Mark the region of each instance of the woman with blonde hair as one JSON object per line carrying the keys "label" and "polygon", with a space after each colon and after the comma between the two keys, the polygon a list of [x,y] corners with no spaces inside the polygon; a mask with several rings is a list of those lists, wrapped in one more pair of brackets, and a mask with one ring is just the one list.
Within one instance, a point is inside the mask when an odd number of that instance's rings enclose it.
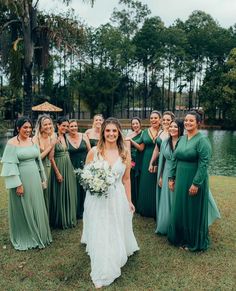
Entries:
{"label": "woman with blonde hair", "polygon": [[92,128],[88,129],[85,133],[88,137],[91,145],[91,147],[96,146],[98,141],[100,137],[101,127],[104,120],[103,115],[101,114],[95,114],[93,118],[93,123]]}
{"label": "woman with blonde hair", "polygon": [[108,118],[103,124],[99,141],[96,147],[92,148],[89,152],[86,161],[87,164],[100,160],[107,164],[116,178],[114,184],[110,186],[107,193],[107,197],[99,197],[87,191],[84,207],[83,226],[83,230],[81,242],[86,244],[86,250],[90,257],[91,261],[91,278],[96,288],[109,285],[117,278],[121,275],[121,267],[125,265],[129,256],[139,249],[133,233],[132,224],[132,217],[135,210],[134,206],[131,201],[130,178],[130,172],[131,162],[129,150],[126,147],[121,131],[121,126],[117,119],[113,118]]}
{"label": "woman with blonde hair", "polygon": [[[54,147],[57,142],[56,135],[55,137],[53,122],[50,116],[46,114],[43,114],[38,117],[35,128],[35,134],[33,138],[33,142],[37,144],[38,144],[40,150],[42,162],[44,167],[45,173],[48,181],[50,174],[51,168],[51,164],[49,158],[49,154],[50,152]],[[46,186],[45,184],[44,191],[44,197],[47,210],[49,209],[49,202],[48,191]]]}

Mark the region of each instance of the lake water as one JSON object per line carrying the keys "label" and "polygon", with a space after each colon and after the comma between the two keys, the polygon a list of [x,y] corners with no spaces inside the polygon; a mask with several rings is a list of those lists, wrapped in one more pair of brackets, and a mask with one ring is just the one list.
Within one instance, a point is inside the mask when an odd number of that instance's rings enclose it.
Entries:
{"label": "lake water", "polygon": [[[236,176],[236,131],[214,130],[201,130],[204,134],[208,136],[212,145],[213,152],[212,159],[210,163],[209,171],[210,175],[234,176]],[[7,137],[0,137],[0,155],[2,155],[3,150],[7,141]]]}

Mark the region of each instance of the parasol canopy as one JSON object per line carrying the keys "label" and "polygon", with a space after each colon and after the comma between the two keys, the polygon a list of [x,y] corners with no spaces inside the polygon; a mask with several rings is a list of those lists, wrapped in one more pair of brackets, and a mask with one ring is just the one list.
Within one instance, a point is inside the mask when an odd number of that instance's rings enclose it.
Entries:
{"label": "parasol canopy", "polygon": [[49,103],[50,102],[45,102],[36,106],[33,106],[32,109],[34,111],[51,112],[60,112],[64,109],[62,109],[54,105]]}

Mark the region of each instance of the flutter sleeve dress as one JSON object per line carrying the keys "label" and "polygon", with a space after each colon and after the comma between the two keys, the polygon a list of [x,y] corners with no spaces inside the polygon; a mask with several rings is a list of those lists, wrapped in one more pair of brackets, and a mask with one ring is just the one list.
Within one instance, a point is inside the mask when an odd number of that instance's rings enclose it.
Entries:
{"label": "flutter sleeve dress", "polygon": [[[40,156],[40,152],[38,146],[35,144],[31,146],[18,146],[7,144],[2,159],[3,166],[1,174],[5,179],[6,188],[9,189],[9,223],[10,239],[14,248],[18,250],[26,250],[38,247],[43,248],[52,242],[51,232],[49,226],[48,216],[43,195],[42,182],[46,178]],[[21,185],[23,185],[24,191],[24,195],[19,197],[16,193],[16,188]]]}

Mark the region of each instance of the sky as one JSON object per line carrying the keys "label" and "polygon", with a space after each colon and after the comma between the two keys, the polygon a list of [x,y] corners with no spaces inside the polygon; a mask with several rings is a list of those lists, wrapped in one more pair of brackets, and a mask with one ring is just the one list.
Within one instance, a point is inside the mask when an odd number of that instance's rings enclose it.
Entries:
{"label": "sky", "polygon": [[[141,0],[141,2],[147,4],[149,8],[152,12],[151,16],[159,16],[165,24],[167,26],[171,25],[178,18],[185,21],[194,10],[201,10],[211,15],[223,27],[228,28],[236,23],[236,0]],[[95,0],[95,3],[93,7],[85,1],[79,0],[73,0],[70,5],[75,11],[76,15],[79,15],[82,22],[94,27],[97,27],[102,24],[108,23],[114,7],[120,8],[118,4],[119,0]],[[58,12],[65,11],[65,5],[60,2],[60,0],[39,0],[39,8],[49,11]]]}

